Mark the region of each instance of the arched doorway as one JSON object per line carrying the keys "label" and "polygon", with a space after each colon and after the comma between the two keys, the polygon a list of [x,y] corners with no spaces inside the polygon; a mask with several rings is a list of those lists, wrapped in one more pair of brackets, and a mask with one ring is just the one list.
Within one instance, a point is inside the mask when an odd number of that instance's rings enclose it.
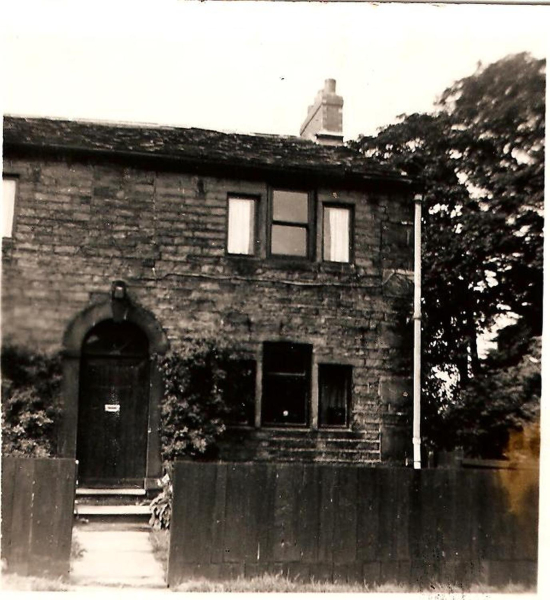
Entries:
{"label": "arched doorway", "polygon": [[79,484],[84,485],[143,485],[146,472],[148,433],[150,374],[148,338],[139,326],[129,321],[116,322],[112,319],[107,319],[94,326],[86,335],[82,344],[80,359],[80,377],[78,411],[77,452],[79,463]]}

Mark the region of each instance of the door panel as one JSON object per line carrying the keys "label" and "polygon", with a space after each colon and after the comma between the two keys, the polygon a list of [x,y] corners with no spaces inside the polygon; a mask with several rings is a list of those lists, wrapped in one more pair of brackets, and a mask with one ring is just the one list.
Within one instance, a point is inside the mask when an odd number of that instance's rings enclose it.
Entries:
{"label": "door panel", "polygon": [[109,482],[114,483],[144,478],[146,461],[149,384],[149,362],[147,357],[95,356],[84,356],[81,365],[81,382],[77,454],[79,462],[79,477],[81,482]]}

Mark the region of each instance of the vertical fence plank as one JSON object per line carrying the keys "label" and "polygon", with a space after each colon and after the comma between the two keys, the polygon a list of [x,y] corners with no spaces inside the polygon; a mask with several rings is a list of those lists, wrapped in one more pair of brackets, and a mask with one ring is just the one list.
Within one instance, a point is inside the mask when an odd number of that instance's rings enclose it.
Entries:
{"label": "vertical fence plank", "polygon": [[68,459],[54,459],[16,458],[3,458],[2,505],[3,512],[2,527],[3,539],[2,556],[6,561],[8,570],[19,574],[48,577],[66,577],[69,572],[74,500],[75,470],[75,461]]}
{"label": "vertical fence plank", "polygon": [[272,525],[274,521],[275,504],[277,472],[277,466],[272,464],[263,464],[261,466],[264,472],[263,487],[260,491],[259,506],[259,532],[258,536],[259,552],[259,562],[262,567],[274,561],[274,533]]}
{"label": "vertical fence plank", "polygon": [[300,505],[304,500],[302,495],[303,465],[296,465],[284,464],[278,466],[278,475],[276,488],[274,514],[273,533],[275,543],[273,553],[275,562],[294,562],[300,560],[300,549],[298,545],[299,531]]}
{"label": "vertical fence plank", "polygon": [[14,484],[16,465],[16,460],[11,457],[2,457],[1,499],[2,503],[1,536],[1,555],[2,559],[7,561],[11,553],[13,515],[14,505]]}
{"label": "vertical fence plank", "polygon": [[227,486],[227,477],[228,465],[221,464],[216,471],[216,478],[214,496],[214,509],[212,527],[213,526],[211,555],[210,559],[213,564],[220,564],[224,562],[225,548],[226,508],[227,498],[226,494]]}
{"label": "vertical fence plank", "polygon": [[378,551],[379,521],[380,499],[378,469],[370,467],[362,467],[357,469],[357,559],[362,562],[366,562],[379,561],[380,557]]}
{"label": "vertical fence plank", "polygon": [[380,485],[379,489],[381,497],[379,517],[378,555],[383,563],[387,564],[391,561],[397,560],[396,547],[396,529],[397,513],[395,489],[398,484],[398,471],[390,469],[380,469],[379,476],[379,481]]}
{"label": "vertical fence plank", "polygon": [[42,576],[61,577],[68,577],[69,571],[74,503],[75,466],[73,461],[66,461],[46,459],[37,459],[35,463],[33,494],[34,498],[32,524],[32,538],[31,559],[33,574]]}
{"label": "vertical fence plank", "polygon": [[357,466],[350,467],[340,466],[335,469],[336,475],[336,482],[334,502],[334,525],[333,558],[334,564],[348,564],[356,562],[357,532]]}
{"label": "vertical fence plank", "polygon": [[27,575],[29,571],[29,558],[31,549],[32,515],[33,504],[32,499],[32,493],[34,473],[34,461],[30,459],[17,459],[16,464],[13,483],[13,492],[14,502],[12,514],[10,555],[8,559],[9,570],[22,575]]}
{"label": "vertical fence plank", "polygon": [[255,551],[250,546],[251,536],[249,532],[254,523],[254,516],[251,512],[251,495],[258,492],[254,481],[250,473],[251,464],[229,466],[226,494],[226,520],[224,552],[224,562],[231,563],[242,563]]}
{"label": "vertical fence plank", "polygon": [[216,465],[207,463],[175,462],[174,467],[174,496],[173,509],[171,523],[170,550],[169,560],[168,577],[169,586],[173,586],[180,582],[184,576],[190,573],[192,565],[199,566],[209,565],[212,546],[212,523],[214,511],[214,494],[216,479]]}
{"label": "vertical fence plank", "polygon": [[319,470],[321,485],[321,504],[319,518],[319,562],[325,564],[333,564],[333,549],[335,513],[335,503],[336,485],[337,481],[335,469],[328,466],[319,466]]}
{"label": "vertical fence plank", "polygon": [[296,499],[299,507],[297,537],[298,546],[300,549],[300,560],[308,564],[317,562],[318,558],[319,536],[319,516],[321,508],[321,484],[319,473],[319,468],[315,465],[302,468],[302,479],[297,499]]}

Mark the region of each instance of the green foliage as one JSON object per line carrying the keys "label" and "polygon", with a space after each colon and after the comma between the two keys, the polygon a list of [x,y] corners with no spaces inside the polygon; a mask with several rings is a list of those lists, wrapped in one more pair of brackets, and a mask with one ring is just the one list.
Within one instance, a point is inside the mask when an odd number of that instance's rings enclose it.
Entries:
{"label": "green foliage", "polygon": [[445,411],[443,416],[447,431],[452,433],[446,444],[453,446],[462,446],[468,456],[500,459],[506,455],[510,432],[521,431],[527,423],[536,423],[540,416],[541,372],[540,373],[541,351],[541,338],[533,338],[525,354],[514,364],[510,365],[509,352],[501,350],[490,353],[479,375],[465,386],[452,409]]}
{"label": "green foliage", "polygon": [[[433,114],[401,115],[399,123],[384,128],[375,136],[365,137],[354,144],[368,156],[381,160],[419,179],[424,185],[422,260],[423,317],[423,431],[427,445],[446,448],[450,442],[463,443],[475,453],[486,453],[494,441],[494,452],[502,447],[503,431],[513,425],[506,415],[519,415],[516,409],[519,401],[508,368],[519,363],[531,340],[542,333],[542,285],[545,106],[545,61],[536,59],[527,54],[519,54],[498,61],[455,83],[441,95]],[[516,329],[501,332],[507,343],[524,347],[516,357],[500,363],[493,357],[484,362],[478,352],[478,336],[505,315],[518,321]],[[479,446],[466,440],[476,435],[476,427],[480,427]],[[491,443],[490,429],[495,433]]]}
{"label": "green foliage", "polygon": [[2,453],[17,456],[50,456],[56,454],[57,436],[56,426],[59,415],[59,397],[61,381],[61,361],[58,355],[47,355],[12,346],[4,346],[2,350]]}
{"label": "green foliage", "polygon": [[250,404],[242,383],[250,380],[250,362],[239,360],[235,350],[224,343],[216,340],[195,340],[187,343],[182,351],[156,357],[164,382],[164,392],[161,407],[161,452],[163,460],[167,465],[178,458],[215,458],[217,450],[216,442],[225,430],[227,423],[234,421],[241,422],[248,419]]}

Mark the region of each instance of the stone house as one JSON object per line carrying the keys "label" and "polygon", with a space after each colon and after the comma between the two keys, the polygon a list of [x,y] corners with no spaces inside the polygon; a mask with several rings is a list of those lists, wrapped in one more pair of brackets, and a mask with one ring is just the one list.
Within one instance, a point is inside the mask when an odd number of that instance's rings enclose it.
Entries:
{"label": "stone house", "polygon": [[7,116],[4,120],[4,193],[2,319],[3,341],[46,351],[63,350],[63,418],[59,454],[80,459],[80,481],[91,484],[144,482],[150,488],[161,473],[159,442],[159,404],[163,383],[148,357],[184,346],[189,339],[221,336],[240,347],[251,365],[247,419],[231,427],[221,445],[222,460],[289,460],[378,463],[396,460],[403,465],[411,434],[403,416],[411,402],[409,354],[413,352],[411,339],[414,184],[402,174],[368,160],[342,143],[342,98],[336,94],[334,81],[329,79],[309,109],[300,137],[234,134],[190,128],[102,123]]}

